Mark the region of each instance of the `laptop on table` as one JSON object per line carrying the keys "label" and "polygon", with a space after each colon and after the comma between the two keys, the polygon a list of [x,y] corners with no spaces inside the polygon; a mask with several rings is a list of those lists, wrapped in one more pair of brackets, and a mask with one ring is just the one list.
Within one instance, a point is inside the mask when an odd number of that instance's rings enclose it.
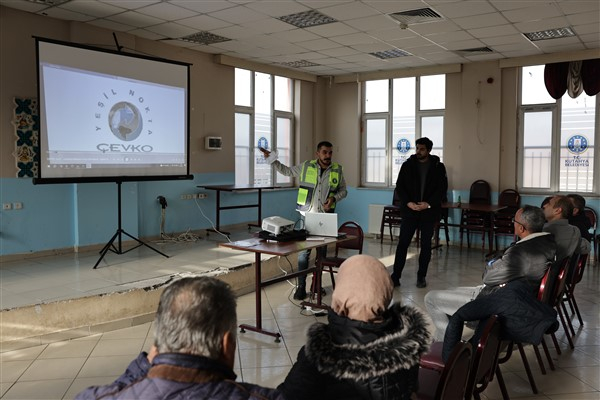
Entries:
{"label": "laptop on table", "polygon": [[305,228],[310,236],[338,237],[338,217],[337,213],[306,213],[304,223]]}

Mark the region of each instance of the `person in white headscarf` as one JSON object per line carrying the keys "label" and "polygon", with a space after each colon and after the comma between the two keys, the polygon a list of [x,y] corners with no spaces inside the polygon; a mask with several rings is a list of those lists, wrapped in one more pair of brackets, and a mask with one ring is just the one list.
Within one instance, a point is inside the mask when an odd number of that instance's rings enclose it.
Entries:
{"label": "person in white headscarf", "polygon": [[388,272],[380,261],[370,255],[356,255],[349,258],[341,265],[332,297],[331,309],[328,313],[328,324],[316,323],[309,328],[306,345],[301,348],[296,361],[285,380],[278,388],[287,400],[304,399],[350,400],[357,399],[409,399],[418,388],[418,368],[421,355],[428,351],[431,340],[427,317],[417,309],[392,302],[394,286]]}

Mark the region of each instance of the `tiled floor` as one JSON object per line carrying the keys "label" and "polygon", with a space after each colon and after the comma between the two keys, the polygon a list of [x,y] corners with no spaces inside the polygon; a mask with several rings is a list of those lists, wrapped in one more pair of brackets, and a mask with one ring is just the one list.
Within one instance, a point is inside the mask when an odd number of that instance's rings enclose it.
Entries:
{"label": "tiled floor", "polygon": [[[118,256],[108,254],[106,263],[111,267],[88,273],[98,254],[59,256],[3,264],[1,269],[2,309],[47,300],[74,297],[106,290],[116,290],[136,280],[154,279],[174,273],[215,268],[215,259],[225,258],[224,265],[239,263],[243,255],[215,250],[214,236],[211,240],[184,244],[170,244],[165,247],[172,257],[167,259],[145,250]],[[152,342],[152,323],[73,340],[53,343],[0,354],[0,394],[3,399],[69,399],[87,386],[108,383],[115,379],[141,350],[148,349]],[[532,395],[520,358],[516,356],[502,367],[511,398],[527,399],[582,400],[600,399],[600,272],[598,265],[588,265],[583,281],[577,288],[576,295],[586,324],[581,329],[576,321],[575,350],[569,350],[561,329],[557,334],[563,348],[560,357],[550,348],[558,369],[543,376],[534,364],[534,374],[541,394]],[[324,317],[315,317],[291,300],[292,283],[284,282],[266,288],[263,293],[263,327],[278,331],[283,335],[282,343],[275,343],[271,337],[251,332],[238,334],[238,358],[236,364],[237,379],[274,387],[284,379],[305,339],[304,335],[308,326]],[[430,266],[427,289],[415,288],[415,248],[410,252],[402,286],[395,291],[396,300],[424,309],[423,298],[427,290],[479,284],[484,257],[479,249],[468,250],[453,247],[435,250]],[[364,252],[381,258],[386,265],[392,265],[395,246],[387,238],[381,246],[378,240],[368,239]],[[238,298],[238,317],[241,322],[254,323],[254,293]],[[502,398],[495,381],[484,393],[484,399]],[[534,361],[533,352],[528,352],[530,361]],[[203,260],[204,265],[199,265],[198,259]],[[329,281],[325,276],[326,287]]]}

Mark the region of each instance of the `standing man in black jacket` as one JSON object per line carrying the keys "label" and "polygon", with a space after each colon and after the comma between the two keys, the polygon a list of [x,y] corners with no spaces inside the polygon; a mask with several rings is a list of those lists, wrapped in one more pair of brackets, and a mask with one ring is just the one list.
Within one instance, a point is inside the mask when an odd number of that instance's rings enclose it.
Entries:
{"label": "standing man in black jacket", "polygon": [[417,287],[422,288],[427,287],[426,278],[427,271],[431,256],[431,241],[433,236],[435,223],[439,220],[441,211],[441,204],[446,195],[448,184],[445,166],[437,156],[430,154],[433,144],[426,136],[416,140],[416,151],[402,166],[398,176],[394,193],[394,205],[401,207],[402,217],[402,222],[398,246],[396,251],[393,272],[391,276],[395,286],[400,286],[401,275],[406,261],[408,248],[416,230],[420,230],[420,244],[419,267],[417,275]]}

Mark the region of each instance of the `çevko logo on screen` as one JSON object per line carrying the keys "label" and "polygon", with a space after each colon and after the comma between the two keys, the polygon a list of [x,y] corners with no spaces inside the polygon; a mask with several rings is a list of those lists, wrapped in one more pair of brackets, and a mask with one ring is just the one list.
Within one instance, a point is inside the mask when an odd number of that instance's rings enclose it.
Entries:
{"label": "\u00e7evko logo on screen", "polygon": [[153,133],[151,128],[152,120],[151,108],[144,104],[144,96],[137,96],[134,90],[130,89],[125,100],[117,90],[111,89],[109,91],[101,93],[104,99],[99,100],[97,104],[98,109],[95,115],[97,121],[96,128],[96,133],[105,133],[108,129],[115,138],[124,143],[99,143],[96,147],[101,153],[149,153],[153,151],[153,146],[146,144],[139,144],[127,143],[135,140],[143,134],[151,135]]}

